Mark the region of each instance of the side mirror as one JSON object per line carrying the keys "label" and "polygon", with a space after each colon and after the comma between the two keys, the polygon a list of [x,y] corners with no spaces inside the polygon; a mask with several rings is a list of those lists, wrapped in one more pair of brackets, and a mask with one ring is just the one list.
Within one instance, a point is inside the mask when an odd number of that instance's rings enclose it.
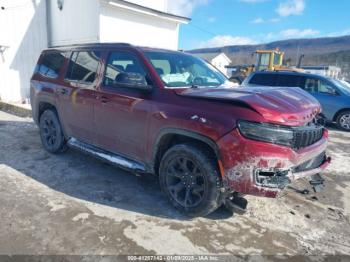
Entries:
{"label": "side mirror", "polygon": [[113,83],[114,85],[123,86],[130,88],[138,89],[143,90],[151,90],[152,88],[147,82],[145,76],[139,73],[128,73],[122,72],[118,74]]}

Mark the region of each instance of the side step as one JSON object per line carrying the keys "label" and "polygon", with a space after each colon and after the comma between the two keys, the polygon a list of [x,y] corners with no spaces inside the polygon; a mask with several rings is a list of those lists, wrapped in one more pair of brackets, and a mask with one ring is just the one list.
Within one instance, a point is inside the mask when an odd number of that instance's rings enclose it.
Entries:
{"label": "side step", "polygon": [[70,138],[68,142],[68,145],[73,148],[77,149],[97,158],[98,158],[118,167],[138,172],[147,173],[145,165],[142,164],[138,162],[131,160],[121,156],[104,150],[89,144],[85,143],[74,138]]}

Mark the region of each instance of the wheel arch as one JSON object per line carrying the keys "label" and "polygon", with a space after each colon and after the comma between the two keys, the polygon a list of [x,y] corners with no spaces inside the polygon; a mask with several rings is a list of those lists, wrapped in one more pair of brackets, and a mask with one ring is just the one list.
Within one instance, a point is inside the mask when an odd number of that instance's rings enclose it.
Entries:
{"label": "wheel arch", "polygon": [[67,135],[65,126],[63,121],[60,120],[62,120],[61,117],[59,110],[55,102],[54,101],[46,100],[41,100],[37,103],[37,107],[34,113],[34,110],[33,113],[34,120],[38,125],[40,122],[40,118],[43,112],[44,112],[49,109],[53,110],[56,112],[58,119],[60,122],[61,126],[64,136],[66,136]]}
{"label": "wheel arch", "polygon": [[350,108],[344,108],[342,109],[341,109],[338,111],[337,112],[334,116],[333,119],[334,122],[336,122],[338,117],[339,117],[340,114],[346,111],[349,111],[350,113]]}
{"label": "wheel arch", "polygon": [[162,130],[159,135],[153,148],[153,154],[152,165],[154,169],[154,173],[158,175],[158,171],[160,163],[162,157],[168,149],[177,144],[184,143],[192,143],[201,147],[208,150],[212,154],[216,157],[217,160],[220,160],[220,156],[219,149],[214,141],[210,138],[202,135],[195,132],[181,129],[173,128],[168,128]]}
{"label": "wheel arch", "polygon": [[50,109],[56,111],[58,114],[56,106],[53,103],[45,101],[40,101],[38,104],[37,114],[36,119],[37,117],[37,123],[41,122],[40,121],[40,118],[43,113],[47,110]]}

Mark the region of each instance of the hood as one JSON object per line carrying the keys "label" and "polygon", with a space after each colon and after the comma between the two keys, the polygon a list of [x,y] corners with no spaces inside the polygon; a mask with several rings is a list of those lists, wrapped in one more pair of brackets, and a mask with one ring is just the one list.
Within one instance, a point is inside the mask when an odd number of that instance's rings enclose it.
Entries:
{"label": "hood", "polygon": [[317,114],[321,112],[321,107],[318,101],[300,88],[276,87],[242,87],[240,88],[217,88],[189,89],[176,91],[178,95],[189,97],[207,99],[228,102],[238,105],[238,106],[244,104],[260,114],[269,122],[283,125],[294,126],[300,126],[310,122]]}

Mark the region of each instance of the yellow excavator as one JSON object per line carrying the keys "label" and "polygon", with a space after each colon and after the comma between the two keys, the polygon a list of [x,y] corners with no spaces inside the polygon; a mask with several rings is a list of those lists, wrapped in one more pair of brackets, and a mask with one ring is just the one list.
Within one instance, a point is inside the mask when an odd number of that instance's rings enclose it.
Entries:
{"label": "yellow excavator", "polygon": [[287,71],[285,70],[292,71],[299,71],[303,55],[300,57],[299,62],[297,68],[292,68],[284,66],[283,63],[285,53],[278,49],[273,50],[258,50],[252,54],[256,56],[256,61],[255,65],[245,66],[236,66],[230,78],[230,81],[241,84],[247,76],[253,72],[258,71],[281,71],[279,70]]}

